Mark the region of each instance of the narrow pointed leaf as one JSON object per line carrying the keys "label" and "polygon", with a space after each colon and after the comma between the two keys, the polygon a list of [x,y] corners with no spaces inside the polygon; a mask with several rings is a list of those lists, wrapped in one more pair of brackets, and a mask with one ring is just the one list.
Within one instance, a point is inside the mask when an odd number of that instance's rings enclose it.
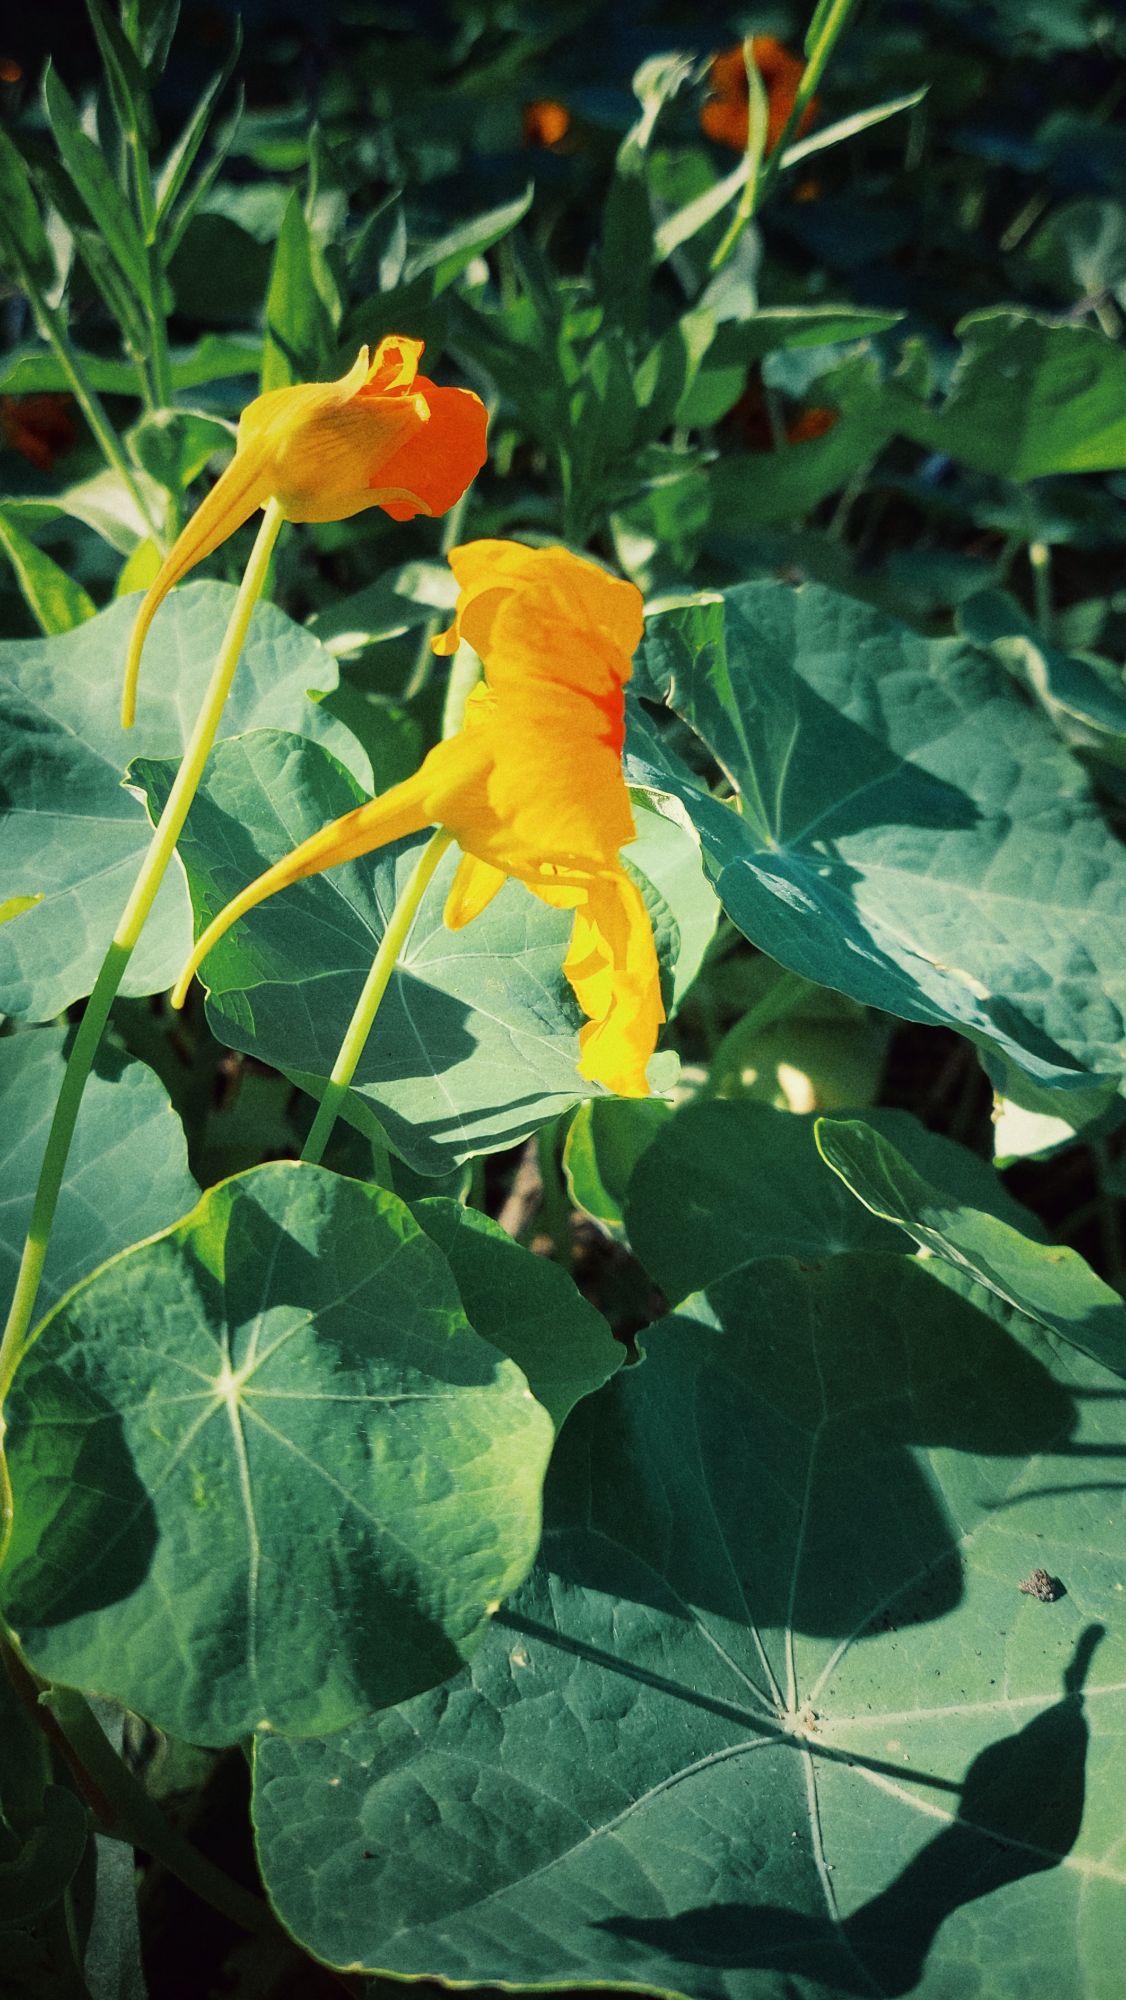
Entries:
{"label": "narrow pointed leaf", "polygon": [[921,1244],[1117,1374],[1126,1376],[1126,1303],[1070,1247],[1046,1243],[1016,1227],[1005,1213],[993,1213],[988,1198],[976,1201],[938,1180],[921,1176],[890,1139],[859,1120],[820,1119],[817,1126],[817,1144],[824,1160],[871,1213],[898,1224]]}

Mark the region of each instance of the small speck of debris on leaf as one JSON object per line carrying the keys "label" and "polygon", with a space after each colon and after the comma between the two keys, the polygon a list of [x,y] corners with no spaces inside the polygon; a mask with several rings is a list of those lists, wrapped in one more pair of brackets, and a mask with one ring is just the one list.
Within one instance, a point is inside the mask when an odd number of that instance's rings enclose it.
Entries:
{"label": "small speck of debris on leaf", "polygon": [[1042,1568],[1035,1568],[1031,1574],[1019,1583],[1019,1590],[1023,1593],[1031,1595],[1045,1603],[1055,1602],[1066,1594],[1065,1588],[1062,1582]]}

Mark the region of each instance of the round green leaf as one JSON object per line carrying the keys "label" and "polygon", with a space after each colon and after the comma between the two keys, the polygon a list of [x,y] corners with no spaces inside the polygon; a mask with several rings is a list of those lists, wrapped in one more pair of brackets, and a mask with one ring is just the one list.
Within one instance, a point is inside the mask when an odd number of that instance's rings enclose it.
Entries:
{"label": "round green leaf", "polygon": [[518,1369],[470,1329],[447,1263],[397,1197],[312,1167],[277,1162],[215,1188],[176,1230],[111,1262],[54,1313],[18,1376],[8,1412],[16,1527],[4,1580],[5,1615],[34,1666],[47,1677],[110,1696],[187,1740],[223,1744],[258,1728],[305,1733],[332,1731],[370,1709],[446,1679],[479,1640],[490,1614],[526,1572],[537,1547],[541,1482],[554,1431]]}
{"label": "round green leaf", "polygon": [[467,1315],[479,1334],[520,1366],[537,1400],[547,1409],[558,1430],[574,1404],[602,1385],[621,1365],[626,1354],[600,1313],[579,1292],[567,1273],[558,1265],[523,1248],[488,1216],[443,1196],[413,1202],[412,1213],[449,1262]]}
{"label": "round green leaf", "polygon": [[[1126,1651],[1121,1590],[1126,1524],[1115,1380],[1028,1323],[1010,1328],[910,1259],[850,1254],[815,1272],[775,1259],[719,1283],[650,1337],[648,1357],[582,1406],[564,1432],[548,1486],[542,1562],[457,1682],[318,1744],[263,1739],[256,1748],[255,1811],[263,1878],[282,1919],[305,1945],[332,1963],[486,1986],[626,1985],[720,2000],[830,2000],[857,1995],[1114,1996],[1126,1903],[1120,1799],[1126,1778]],[[1040,1568],[1056,1580],[1057,1602],[1020,1588]]]}
{"label": "round green leaf", "polygon": [[624,1206],[625,1230],[635,1254],[671,1301],[679,1300],[695,1289],[764,1256],[788,1255],[815,1262],[850,1248],[911,1249],[903,1234],[844,1201],[816,1151],[813,1120],[748,1101],[688,1103],[666,1122],[640,1154],[627,1184]]}

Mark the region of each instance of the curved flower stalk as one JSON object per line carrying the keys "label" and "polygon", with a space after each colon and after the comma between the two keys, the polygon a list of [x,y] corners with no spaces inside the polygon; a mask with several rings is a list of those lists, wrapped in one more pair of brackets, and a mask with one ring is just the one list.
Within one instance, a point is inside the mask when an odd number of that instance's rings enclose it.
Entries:
{"label": "curved flower stalk", "polygon": [[241,414],[234,458],[184,528],[142,601],[128,651],[123,706],[123,726],[132,726],[141,653],[155,613],[173,586],[272,498],[283,519],[300,522],[334,522],[376,505],[397,520],[444,513],[459,499],[485,461],[487,412],[472,391],[440,386],[416,373],[424,342],[395,335],[383,339],[371,360],[363,347],[353,368],[337,382],[301,384],[268,392],[254,399]]}
{"label": "curved flower stalk", "polygon": [[619,856],[636,831],[621,766],[625,685],[642,631],[642,600],[636,588],[560,548],[533,549],[511,542],[483,540],[452,550],[449,559],[460,587],[454,624],[433,646],[451,654],[463,637],[483,661],[484,681],[470,693],[460,733],[433,747],[415,775],[311,837],[234,899],[201,936],[172,997],[181,1004],[192,975],[218,939],[245,913],[288,884],[435,825],[454,838],[463,853],[444,909],[446,924],[457,930],[480,914],[510,875],[546,903],[574,911],[574,928],[564,970],[587,1020],[580,1034],[580,1073],[622,1095],[648,1095],[646,1068],[664,1015],[652,929],[641,895]]}

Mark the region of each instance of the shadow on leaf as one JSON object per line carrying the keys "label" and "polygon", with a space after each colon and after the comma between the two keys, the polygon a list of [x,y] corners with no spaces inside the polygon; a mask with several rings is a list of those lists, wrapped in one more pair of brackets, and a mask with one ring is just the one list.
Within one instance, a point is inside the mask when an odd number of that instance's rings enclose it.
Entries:
{"label": "shadow on leaf", "polygon": [[824,1980],[848,1994],[903,1996],[915,1990],[940,1927],[957,1909],[1031,1875],[1058,1867],[1074,1847],[1083,1816],[1088,1736],[1082,1691],[1104,1627],[1092,1624],[1080,1637],[1065,1675],[1063,1697],[1017,1732],[988,1745],[969,1765],[952,1821],[915,1855],[890,1886],[842,1920],[769,1905],[725,1903],[654,1920],[621,1916],[603,1920],[598,1928],[683,1962],[743,1971],[769,1969],[782,1976]]}

